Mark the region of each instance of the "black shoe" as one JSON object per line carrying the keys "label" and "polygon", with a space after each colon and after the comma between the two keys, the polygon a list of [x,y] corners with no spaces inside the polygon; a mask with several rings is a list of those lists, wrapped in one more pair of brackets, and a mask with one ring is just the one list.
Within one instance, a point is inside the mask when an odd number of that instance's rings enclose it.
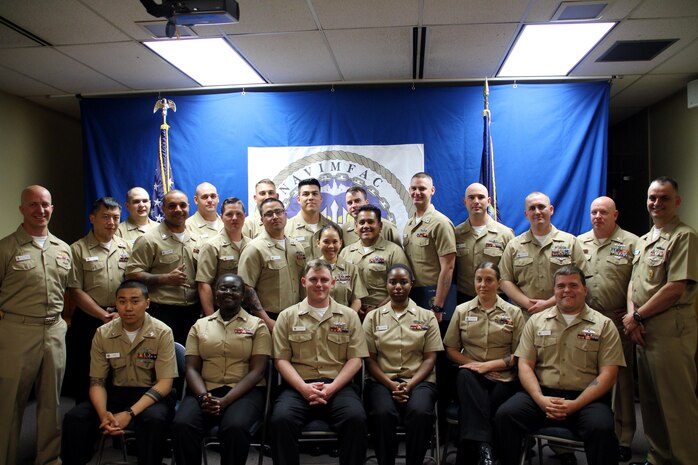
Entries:
{"label": "black shoe", "polygon": [[479,460],[478,465],[495,465],[495,463],[492,451],[491,445],[487,443],[481,443],[480,448],[480,456]]}
{"label": "black shoe", "polygon": [[618,457],[619,461],[624,462],[625,462],[629,461],[632,457],[632,452],[630,447],[624,446],[619,446],[618,449]]}
{"label": "black shoe", "polygon": [[653,465],[650,462],[646,461],[642,461],[638,462],[632,462],[628,465]]}

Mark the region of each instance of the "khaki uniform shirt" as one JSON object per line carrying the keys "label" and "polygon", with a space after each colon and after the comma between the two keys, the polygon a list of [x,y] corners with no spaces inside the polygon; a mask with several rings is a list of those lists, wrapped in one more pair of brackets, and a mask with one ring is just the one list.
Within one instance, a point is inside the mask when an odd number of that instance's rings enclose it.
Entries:
{"label": "khaki uniform shirt", "polygon": [[115,236],[112,240],[110,250],[105,249],[95,237],[91,230],[87,235],[71,245],[71,249],[74,262],[68,281],[68,287],[82,290],[90,296],[96,304],[102,307],[114,306],[116,299],[116,291],[124,279],[126,266],[132,247],[123,239]]}
{"label": "khaki uniform shirt", "polygon": [[312,310],[306,299],[288,308],[279,314],[273,333],[273,357],[277,359],[289,361],[304,380],[335,379],[348,360],[354,358],[366,358],[368,353],[365,339],[358,313],[348,307],[340,305],[330,299],[329,307],[320,321],[310,314]]}
{"label": "khaki uniform shirt", "polygon": [[[556,270],[566,265],[574,265],[578,267],[587,275],[587,262],[583,253],[581,244],[573,235],[559,230],[553,226],[545,244],[540,245],[530,230],[516,237],[507,244],[502,258],[499,265],[502,279],[510,281],[518,286],[521,291],[529,298],[536,299],[549,299],[554,293],[553,276]],[[524,313],[528,316],[528,312]]]}
{"label": "khaki uniform shirt", "polygon": [[612,318],[614,310],[625,309],[627,305],[627,292],[633,267],[632,263],[638,249],[639,237],[616,226],[610,237],[602,245],[594,235],[593,230],[583,234],[578,237],[583,247],[583,252],[586,257],[591,278],[587,279],[587,285],[589,292],[587,303],[594,309]]}
{"label": "khaki uniform shirt", "polygon": [[457,287],[458,291],[469,296],[476,296],[474,285],[475,269],[483,262],[487,261],[498,265],[508,242],[514,238],[514,234],[512,230],[504,225],[493,220],[488,215],[486,224],[480,236],[477,236],[468,219],[455,228],[457,273]]}
{"label": "khaki uniform shirt", "polygon": [[[342,237],[344,248],[360,240],[360,237],[355,228],[355,221],[349,214],[347,221],[342,224]],[[382,226],[380,236],[389,241],[394,243],[400,247],[402,247],[400,236],[396,225],[389,221],[382,218],[381,220]]]}
{"label": "khaki uniform shirt", "polygon": [[243,235],[239,248],[235,243],[231,242],[225,230],[223,230],[203,245],[199,251],[197,265],[196,281],[207,283],[213,285],[220,276],[227,273],[232,273],[237,274],[241,252],[250,241],[250,239]]}
{"label": "khaki uniform shirt", "polygon": [[[400,379],[407,381],[413,378],[424,359],[425,353],[444,351],[438,324],[433,312],[417,306],[410,298],[407,309],[399,318],[389,303],[368,313],[363,323],[363,327],[369,354],[375,354],[378,365],[383,373],[391,380]],[[435,383],[436,379],[434,369],[424,381]]]}
{"label": "khaki uniform shirt", "polygon": [[184,263],[184,272],[187,276],[187,282],[191,287],[164,285],[156,286],[150,290],[150,297],[153,302],[165,305],[175,305],[186,306],[196,304],[198,300],[197,286],[195,282],[196,266],[193,250],[196,242],[186,233],[184,242],[180,242],[165,224],[161,223],[158,227],[150,231],[135,243],[126,268],[126,274],[137,272],[145,272],[153,274],[167,274]]}
{"label": "khaki uniform shirt", "polygon": [[173,336],[170,328],[160,321],[152,317],[146,313],[144,322],[132,344],[124,329],[119,318],[101,326],[97,330],[93,339],[90,357],[90,378],[106,379],[111,369],[113,386],[126,387],[152,387],[159,379],[169,379],[178,377]]}
{"label": "khaki uniform shirt", "polygon": [[698,235],[691,227],[681,222],[678,216],[664,227],[656,240],[652,239],[653,231],[642,236],[638,246],[640,253],[635,257],[632,278],[633,287],[632,302],[638,307],[644,304],[667,282],[689,280],[686,290],[672,307],[692,306],[695,301],[698,290]]}
{"label": "khaki uniform shirt", "polygon": [[135,241],[135,240],[142,236],[150,230],[156,227],[159,223],[154,221],[149,218],[146,225],[140,226],[134,223],[130,217],[122,223],[120,223],[115,235],[122,238],[132,247]]}
{"label": "khaki uniform shirt", "polygon": [[411,268],[415,276],[415,287],[432,286],[437,284],[440,268],[439,258],[452,253],[456,253],[455,231],[452,222],[447,217],[436,210],[434,206],[430,204],[422,217],[420,222],[416,223],[416,217],[411,217],[405,226],[403,237],[403,245],[405,253],[409,259]]}
{"label": "khaki uniform shirt", "polygon": [[224,229],[223,221],[217,215],[215,227],[210,226],[209,224],[198,211],[186,220],[186,227],[187,231],[191,236],[199,245],[199,247],[210,240]]}
{"label": "khaki uniform shirt", "polygon": [[243,225],[242,234],[246,236],[251,239],[256,238],[264,229],[263,223],[261,217],[259,210],[255,210],[255,212],[251,215],[246,217]]}
{"label": "khaki uniform shirt", "polygon": [[626,366],[618,332],[613,321],[586,305],[569,326],[556,306],[533,315],[525,326],[515,356],[535,362],[535,373],[540,385],[550,388],[575,391],[583,391],[596,377],[603,366]]}
{"label": "khaki uniform shirt", "polygon": [[242,252],[238,269],[239,275],[245,283],[253,287],[256,291],[262,306],[267,312],[278,313],[301,300],[300,280],[306,263],[306,256],[302,246],[294,240],[286,237],[285,242],[285,250],[277,244],[276,240],[272,239],[264,230],[260,235],[249,243]]}
{"label": "khaki uniform shirt", "polygon": [[348,263],[355,265],[359,272],[360,277],[369,294],[362,300],[363,304],[376,306],[382,303],[387,296],[386,281],[386,270],[397,263],[409,265],[408,258],[400,247],[379,236],[375,244],[366,251],[360,241],[341,250],[340,257]]}
{"label": "khaki uniform shirt", "polygon": [[17,315],[42,318],[56,316],[63,311],[65,290],[67,285],[72,263],[70,247],[66,243],[49,233],[42,249],[33,242],[33,238],[20,225],[15,232],[0,240],[0,311]]}
{"label": "khaki uniform shirt", "polygon": [[350,306],[354,299],[362,299],[366,297],[368,293],[359,274],[357,267],[352,264],[347,262],[339,256],[336,264],[332,264],[332,276],[335,280],[335,284],[331,292],[331,297],[338,303],[342,305]]}
{"label": "khaki uniform shirt", "polygon": [[[322,253],[316,244],[321,230],[325,225],[334,224],[331,220],[321,215],[315,232],[303,219],[300,212],[289,220],[285,228],[285,235],[299,243],[304,249],[307,259],[322,258]],[[337,224],[337,229],[341,229]]]}
{"label": "khaki uniform shirt", "polygon": [[[520,309],[516,306],[508,303],[498,296],[494,309],[488,312],[480,306],[478,297],[457,306],[444,338],[444,346],[463,349],[463,354],[477,362],[486,362],[504,358],[509,355],[513,356],[518,346],[525,321]],[[504,382],[511,382],[517,377],[513,367],[508,370],[500,372],[501,376],[498,380]]]}
{"label": "khaki uniform shirt", "polygon": [[[206,386],[207,392],[222,386],[233,387],[248,374],[250,360],[253,355],[264,355],[271,356],[271,336],[266,326],[262,320],[249,314],[241,308],[238,314],[227,322],[220,315],[220,310],[210,316],[199,319],[192,327],[188,335],[186,343],[186,356],[197,356],[202,359],[201,374]],[[265,385],[263,379],[258,385]]]}

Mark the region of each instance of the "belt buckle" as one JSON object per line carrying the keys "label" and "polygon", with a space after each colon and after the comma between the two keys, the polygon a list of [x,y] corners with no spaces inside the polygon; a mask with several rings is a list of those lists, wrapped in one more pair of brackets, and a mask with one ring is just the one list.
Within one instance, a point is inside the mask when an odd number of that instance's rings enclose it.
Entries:
{"label": "belt buckle", "polygon": [[45,325],[50,325],[54,324],[57,320],[58,317],[56,316],[51,316],[49,317],[45,317],[44,322]]}

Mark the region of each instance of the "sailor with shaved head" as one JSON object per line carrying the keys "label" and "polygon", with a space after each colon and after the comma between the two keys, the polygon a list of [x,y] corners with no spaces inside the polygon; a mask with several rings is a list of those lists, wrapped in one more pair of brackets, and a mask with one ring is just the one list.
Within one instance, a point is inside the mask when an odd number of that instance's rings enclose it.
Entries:
{"label": "sailor with shaved head", "polygon": [[151,201],[149,195],[146,190],[140,187],[133,187],[127,193],[127,197],[124,206],[128,213],[128,218],[120,224],[118,229],[115,235],[124,239],[128,244],[132,246],[135,240],[157,225],[158,223],[149,218],[151,206]]}

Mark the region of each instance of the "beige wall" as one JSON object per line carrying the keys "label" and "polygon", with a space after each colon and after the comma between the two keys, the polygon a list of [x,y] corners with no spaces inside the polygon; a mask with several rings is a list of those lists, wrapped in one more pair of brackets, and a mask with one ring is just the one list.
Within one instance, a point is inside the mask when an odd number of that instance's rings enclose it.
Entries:
{"label": "beige wall", "polygon": [[678,182],[683,203],[679,210],[681,219],[698,231],[698,108],[688,109],[687,102],[686,89],[649,108],[650,128],[650,178],[664,175],[676,178]]}
{"label": "beige wall", "polygon": [[22,221],[18,209],[20,193],[25,186],[32,184],[40,184],[50,189],[55,207],[50,230],[59,237],[69,243],[80,237],[84,229],[82,182],[82,138],[80,122],[74,119],[35,104],[25,99],[0,92],[0,209],[3,219],[0,223],[0,238],[12,233]]}

